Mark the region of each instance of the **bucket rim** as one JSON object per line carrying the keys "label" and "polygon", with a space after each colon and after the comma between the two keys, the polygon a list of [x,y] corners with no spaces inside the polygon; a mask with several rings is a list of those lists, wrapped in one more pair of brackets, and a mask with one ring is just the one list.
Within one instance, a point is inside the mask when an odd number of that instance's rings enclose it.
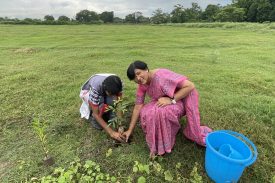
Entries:
{"label": "bucket rim", "polygon": [[236,159],[230,158],[220,153],[215,149],[214,149],[212,145],[210,145],[209,140],[210,139],[208,139],[211,134],[222,133],[228,135],[229,135],[234,138],[239,140],[241,140],[237,138],[237,137],[225,132],[226,131],[220,130],[218,131],[214,131],[208,134],[206,138],[206,147],[211,149],[214,153],[220,157],[229,161],[234,162],[240,164],[246,165],[252,158],[253,157],[253,153],[252,153],[250,148],[249,147],[246,143],[242,141],[246,147],[250,150],[250,156],[248,158],[244,159]]}

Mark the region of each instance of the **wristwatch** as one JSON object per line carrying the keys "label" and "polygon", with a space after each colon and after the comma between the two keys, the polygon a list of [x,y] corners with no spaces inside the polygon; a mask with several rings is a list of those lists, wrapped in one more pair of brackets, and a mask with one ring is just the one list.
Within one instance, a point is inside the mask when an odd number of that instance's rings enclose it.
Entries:
{"label": "wristwatch", "polygon": [[176,101],[174,97],[173,99],[171,99],[172,104],[176,104]]}

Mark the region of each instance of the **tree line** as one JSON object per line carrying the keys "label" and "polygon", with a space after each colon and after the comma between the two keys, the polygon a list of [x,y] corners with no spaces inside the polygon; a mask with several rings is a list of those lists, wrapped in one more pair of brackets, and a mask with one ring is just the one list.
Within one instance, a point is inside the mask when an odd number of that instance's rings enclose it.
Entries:
{"label": "tree line", "polygon": [[271,22],[275,21],[275,0],[233,0],[232,4],[224,6],[218,5],[209,4],[204,10],[196,3],[192,3],[192,5],[189,9],[180,4],[175,5],[173,10],[169,13],[165,12],[161,9],[156,9],[153,13],[151,17],[147,17],[143,16],[142,12],[134,12],[129,14],[125,16],[125,18],[114,17],[114,11],[105,11],[99,14],[94,11],[86,10],[82,10],[77,13],[76,14],[74,19],[70,19],[69,17],[65,16],[60,16],[56,19],[51,15],[45,15],[43,20],[37,19],[26,18],[22,20],[16,19],[11,19],[7,17],[0,17],[0,23],[9,24],[90,24],[113,23],[122,23],[145,24],[154,23],[152,24],[173,23],[200,22]]}

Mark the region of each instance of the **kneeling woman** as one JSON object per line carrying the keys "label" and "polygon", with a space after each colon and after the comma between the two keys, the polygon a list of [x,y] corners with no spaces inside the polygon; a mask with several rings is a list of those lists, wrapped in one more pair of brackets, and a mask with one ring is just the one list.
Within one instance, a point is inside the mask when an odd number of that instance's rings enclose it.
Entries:
{"label": "kneeling woman", "polygon": [[[200,118],[198,106],[198,93],[195,88],[193,83],[186,77],[166,69],[161,69],[149,70],[146,63],[139,61],[135,61],[128,67],[127,74],[128,78],[135,81],[138,85],[136,95],[136,100],[129,128],[124,134],[127,140],[132,133],[138,119],[140,117],[141,126],[146,136],[146,141],[150,149],[150,156],[154,156],[155,154],[162,155],[165,153],[170,153],[175,143],[176,135],[180,128],[180,124],[179,122],[182,116],[186,115],[187,119],[187,123],[186,127],[183,131],[184,135],[189,139],[196,142],[200,145],[205,146],[205,137],[212,130],[205,126],[200,126]],[[150,102],[144,105],[144,100],[146,94],[151,98]]]}

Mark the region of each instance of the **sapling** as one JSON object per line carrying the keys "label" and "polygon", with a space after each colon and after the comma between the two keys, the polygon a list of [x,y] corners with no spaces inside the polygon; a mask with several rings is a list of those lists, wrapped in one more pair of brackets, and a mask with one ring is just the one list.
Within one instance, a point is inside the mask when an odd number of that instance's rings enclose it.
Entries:
{"label": "sapling", "polygon": [[45,165],[52,165],[54,164],[54,160],[53,158],[49,156],[49,151],[47,145],[47,141],[46,137],[47,137],[45,133],[46,128],[46,124],[45,123],[40,121],[39,118],[34,118],[32,122],[32,126],[41,143],[43,151],[45,156],[43,160]]}
{"label": "sapling", "polygon": [[114,100],[114,104],[112,106],[108,106],[107,111],[110,111],[117,115],[108,121],[108,126],[111,126],[120,133],[122,134],[124,132],[124,128],[126,128],[122,125],[125,125],[126,121],[125,113],[127,112],[127,108],[129,105],[129,103],[124,101],[121,97],[117,97],[119,98],[116,100]]}

